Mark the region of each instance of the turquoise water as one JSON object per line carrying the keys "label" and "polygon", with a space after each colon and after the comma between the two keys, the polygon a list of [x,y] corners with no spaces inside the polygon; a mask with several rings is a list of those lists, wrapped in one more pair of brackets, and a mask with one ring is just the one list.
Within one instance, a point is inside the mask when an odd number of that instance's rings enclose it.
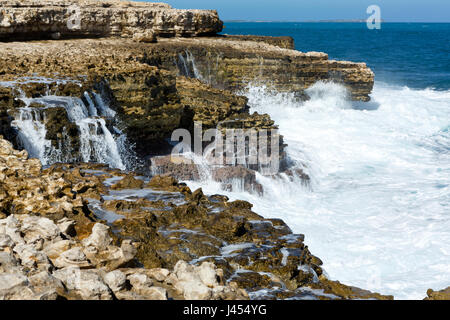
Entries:
{"label": "turquoise water", "polygon": [[[294,37],[297,49],[303,51],[325,51],[332,58],[366,62],[375,71],[376,79],[370,103],[348,101],[345,87],[336,84],[319,82],[308,90],[309,101],[300,104],[291,93],[276,93],[260,84],[248,86],[242,93],[249,98],[250,112],[268,113],[276,123],[288,146],[286,150],[289,157],[311,177],[311,188],[306,188],[299,182],[258,176],[256,180],[264,186],[265,193],[262,197],[242,192],[226,193],[232,199],[244,199],[254,204],[253,210],[266,217],[281,218],[297,233],[305,233],[305,242],[313,253],[323,260],[325,270],[330,278],[348,284],[405,299],[424,299],[428,288],[440,290],[450,286],[450,68],[449,60],[450,24],[383,24],[381,30],[367,30],[365,24],[351,23],[226,23],[226,32],[231,34],[286,35]],[[208,181],[199,183],[190,182],[192,187],[202,187],[206,193],[224,193],[216,182]]]}
{"label": "turquoise water", "polygon": [[224,34],[245,34],[279,36],[290,36],[294,38],[297,51],[320,51],[328,53],[330,58],[336,59],[366,62],[376,74],[376,80],[417,89],[432,88],[439,90],[450,90],[450,23],[383,23],[380,30],[369,30],[365,23],[262,23],[240,22],[225,22]]}

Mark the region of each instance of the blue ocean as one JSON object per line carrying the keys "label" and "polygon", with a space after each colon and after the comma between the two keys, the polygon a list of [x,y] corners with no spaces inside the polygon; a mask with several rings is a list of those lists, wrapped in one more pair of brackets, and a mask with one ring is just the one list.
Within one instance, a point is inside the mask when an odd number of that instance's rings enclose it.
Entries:
{"label": "blue ocean", "polygon": [[405,85],[409,87],[418,89],[431,88],[438,90],[450,90],[450,23],[381,23],[381,29],[368,30],[366,23],[289,23],[225,22],[224,34],[232,34],[282,36],[290,36],[295,40],[296,49],[303,52],[314,51],[328,52],[330,59],[347,60],[366,63],[375,72],[376,80],[398,85]]}
{"label": "blue ocean", "polygon": [[[254,211],[268,217],[284,219],[295,232],[305,234],[305,241],[312,253],[323,259],[325,272],[332,279],[402,299],[424,299],[427,289],[442,290],[450,285],[450,24],[416,23],[383,23],[380,30],[369,30],[365,23],[265,23],[225,22],[224,34],[245,34],[293,37],[298,51],[324,51],[333,59],[366,62],[376,75],[370,103],[348,101],[345,87],[332,83],[318,82],[307,90],[311,100],[298,103],[293,94],[275,92],[260,84],[250,85],[241,93],[248,97],[251,111],[270,114],[279,126],[280,133],[284,136],[289,157],[311,176],[311,185],[307,187],[295,181],[279,180],[258,176],[258,181],[265,187],[265,194],[261,197],[243,192],[228,193],[230,198],[247,200],[254,204]],[[208,193],[223,193],[219,186],[202,182],[200,186]]]}

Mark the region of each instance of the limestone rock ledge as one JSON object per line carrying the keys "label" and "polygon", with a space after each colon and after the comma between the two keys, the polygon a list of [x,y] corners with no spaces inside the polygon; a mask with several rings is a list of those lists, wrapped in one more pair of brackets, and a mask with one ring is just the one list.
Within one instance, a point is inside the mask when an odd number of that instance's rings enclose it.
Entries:
{"label": "limestone rock ledge", "polygon": [[150,32],[160,36],[195,36],[207,34],[214,34],[222,31],[223,24],[215,10],[183,10],[173,9],[170,5],[162,3],[134,2],[115,0],[47,0],[43,1],[29,0],[14,1],[10,0],[0,0],[0,40],[6,40],[10,41],[26,39],[51,39],[82,37],[97,37],[114,36],[131,37],[135,34]]}

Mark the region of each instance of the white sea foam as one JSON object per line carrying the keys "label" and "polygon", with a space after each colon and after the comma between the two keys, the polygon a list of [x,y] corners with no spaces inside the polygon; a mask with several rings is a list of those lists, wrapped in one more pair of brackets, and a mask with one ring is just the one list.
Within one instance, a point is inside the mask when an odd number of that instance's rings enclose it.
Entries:
{"label": "white sea foam", "polygon": [[[309,174],[312,180],[309,190],[298,183],[272,179],[258,175],[258,180],[265,188],[264,196],[260,197],[246,193],[226,193],[232,199],[244,199],[253,203],[255,211],[266,217],[283,218],[295,232],[307,235],[305,241],[313,253],[324,261],[324,268],[330,277],[348,284],[406,299],[423,299],[428,288],[441,289],[450,286],[450,91],[418,90],[376,83],[370,103],[355,103],[348,100],[346,90],[338,84],[318,83],[308,90],[311,100],[304,103],[297,102],[292,94],[272,93],[264,87],[249,87],[246,92],[252,112],[268,113],[278,124],[288,146],[287,151],[290,157]],[[192,188],[201,186],[206,193],[224,193],[216,182],[189,183]]]}
{"label": "white sea foam", "polygon": [[[19,138],[25,149],[29,152],[31,157],[39,158],[44,165],[48,165],[58,162],[71,162],[76,161],[105,163],[112,167],[124,170],[128,167],[132,167],[135,161],[135,156],[130,147],[126,135],[115,126],[110,130],[106,124],[105,119],[98,116],[114,119],[115,113],[103,100],[99,94],[92,93],[94,99],[85,91],[84,96],[86,104],[81,98],[50,95],[34,98],[20,97],[26,106],[19,109],[12,124],[18,131]],[[79,132],[81,159],[74,159],[70,140],[64,132],[63,140],[59,140],[56,148],[46,137],[45,114],[44,109],[64,106],[69,120],[77,125]],[[45,106],[36,108],[30,106],[33,102]]]}

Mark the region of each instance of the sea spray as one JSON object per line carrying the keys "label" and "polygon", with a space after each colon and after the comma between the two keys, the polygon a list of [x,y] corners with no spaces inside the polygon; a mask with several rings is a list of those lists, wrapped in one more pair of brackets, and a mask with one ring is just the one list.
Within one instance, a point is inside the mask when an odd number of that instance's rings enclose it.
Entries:
{"label": "sea spray", "polygon": [[[18,132],[18,143],[29,152],[31,157],[39,158],[44,165],[50,165],[57,162],[74,162],[78,161],[104,163],[119,169],[135,168],[138,162],[130,144],[124,132],[119,129],[121,125],[119,121],[114,118],[116,114],[107,104],[97,92],[84,92],[83,98],[59,96],[47,90],[47,95],[41,97],[29,98],[22,92],[18,98],[24,102],[25,106],[13,111],[12,115],[14,119],[11,124]],[[72,149],[70,138],[64,128],[62,133],[55,143],[47,139],[46,116],[46,109],[64,107],[69,121],[76,124],[79,132],[78,137],[80,144],[79,157],[75,156],[76,152]],[[10,86],[20,89],[15,82],[5,83],[1,86]],[[43,79],[31,79],[27,81],[48,83]],[[111,120],[116,124],[111,126],[106,123],[105,119]]]}
{"label": "sea spray", "polygon": [[306,91],[311,100],[300,103],[293,93],[274,92],[266,87],[249,86],[245,93],[249,100],[251,112],[268,113],[279,126],[286,143],[288,156],[305,170],[312,180],[310,189],[291,179],[274,179],[257,174],[257,179],[264,187],[264,196],[240,192],[224,192],[216,182],[188,182],[192,188],[202,187],[205,193],[225,193],[232,199],[244,199],[254,204],[253,210],[268,218],[282,218],[296,232],[305,234],[309,249],[324,261],[324,267],[331,278],[350,285],[393,295],[397,298],[422,299],[428,288],[445,288],[450,277],[450,234],[450,218],[448,214],[450,206],[450,91],[416,90],[376,83],[370,103],[358,103],[349,101],[344,87],[337,84],[319,82]]}

